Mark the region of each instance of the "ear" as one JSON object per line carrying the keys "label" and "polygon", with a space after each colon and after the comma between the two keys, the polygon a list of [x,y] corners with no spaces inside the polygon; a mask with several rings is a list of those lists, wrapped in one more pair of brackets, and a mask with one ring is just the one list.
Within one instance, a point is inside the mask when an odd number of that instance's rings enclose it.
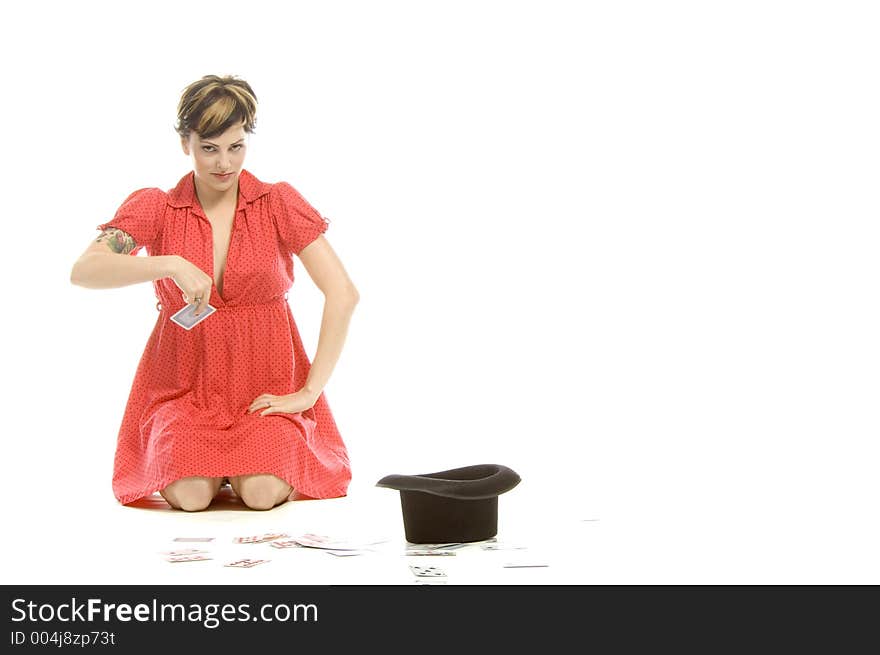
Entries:
{"label": "ear", "polygon": [[181,144],[183,151],[185,155],[190,155],[188,141],[185,137],[181,137]]}

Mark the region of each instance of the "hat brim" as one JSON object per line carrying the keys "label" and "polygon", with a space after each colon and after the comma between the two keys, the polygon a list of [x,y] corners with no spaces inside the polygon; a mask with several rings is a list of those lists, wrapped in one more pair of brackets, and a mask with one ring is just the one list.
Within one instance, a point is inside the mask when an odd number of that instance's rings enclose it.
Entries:
{"label": "hat brim", "polygon": [[417,491],[448,498],[467,500],[475,500],[493,498],[514,488],[521,481],[520,476],[508,467],[495,464],[480,464],[437,472],[415,475],[392,474],[384,477],[377,482],[377,486],[406,491]]}

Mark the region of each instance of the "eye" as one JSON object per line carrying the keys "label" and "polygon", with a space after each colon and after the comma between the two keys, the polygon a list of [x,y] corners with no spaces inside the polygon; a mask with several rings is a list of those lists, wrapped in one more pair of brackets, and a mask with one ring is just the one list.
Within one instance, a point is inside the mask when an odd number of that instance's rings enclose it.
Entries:
{"label": "eye", "polygon": [[[211,152],[214,150],[214,146],[202,146],[202,149],[207,152]],[[236,144],[232,146],[232,147],[237,150],[242,148],[244,144]]]}

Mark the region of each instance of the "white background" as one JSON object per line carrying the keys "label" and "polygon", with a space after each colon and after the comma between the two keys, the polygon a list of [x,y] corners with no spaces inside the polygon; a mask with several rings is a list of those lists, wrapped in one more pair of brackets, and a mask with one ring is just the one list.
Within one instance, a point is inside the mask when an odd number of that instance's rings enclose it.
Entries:
{"label": "white background", "polygon": [[[523,483],[500,499],[500,508],[554,508],[574,520],[599,517],[609,548],[593,568],[608,582],[880,582],[878,511],[878,159],[880,22],[871,2],[500,2],[434,2],[17,3],[4,10],[2,125],[5,235],[1,259],[4,294],[2,467],[6,493],[5,570],[23,582],[48,582],[32,540],[96,525],[115,503],[110,485],[116,436],[136,366],[157,315],[150,283],[99,292],[70,285],[70,267],[131,190],[151,185],[168,190],[192,167],[172,128],[182,88],[205,74],[236,74],[251,83],[260,104],[245,166],[264,181],[290,181],[331,223],[327,235],[361,294],[344,349],[325,392],[353,461],[352,495],[365,492],[388,473],[420,473],[485,462],[503,463],[520,473]],[[311,359],[317,342],[322,298],[297,259],[290,301]]]}

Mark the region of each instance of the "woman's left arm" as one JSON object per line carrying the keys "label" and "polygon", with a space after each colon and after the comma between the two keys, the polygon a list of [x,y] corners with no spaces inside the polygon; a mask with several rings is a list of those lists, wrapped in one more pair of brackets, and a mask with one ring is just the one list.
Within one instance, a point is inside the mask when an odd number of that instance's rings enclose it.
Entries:
{"label": "woman's left arm", "polygon": [[312,279],[325,296],[325,301],[317,347],[306,381],[302,389],[285,396],[263,394],[252,401],[249,412],[264,409],[261,415],[278,412],[300,412],[312,407],[322,392],[334,369],[343,348],[351,316],[359,299],[359,293],[349,277],[342,263],[324,236],[320,236],[302,250],[298,256]]}
{"label": "woman's left arm", "polygon": [[300,252],[299,257],[310,276],[325,296],[324,308],[316,351],[303,389],[317,400],[330,377],[343,348],[351,316],[359,299],[359,293],[349,277],[342,263],[324,236],[320,236]]}

